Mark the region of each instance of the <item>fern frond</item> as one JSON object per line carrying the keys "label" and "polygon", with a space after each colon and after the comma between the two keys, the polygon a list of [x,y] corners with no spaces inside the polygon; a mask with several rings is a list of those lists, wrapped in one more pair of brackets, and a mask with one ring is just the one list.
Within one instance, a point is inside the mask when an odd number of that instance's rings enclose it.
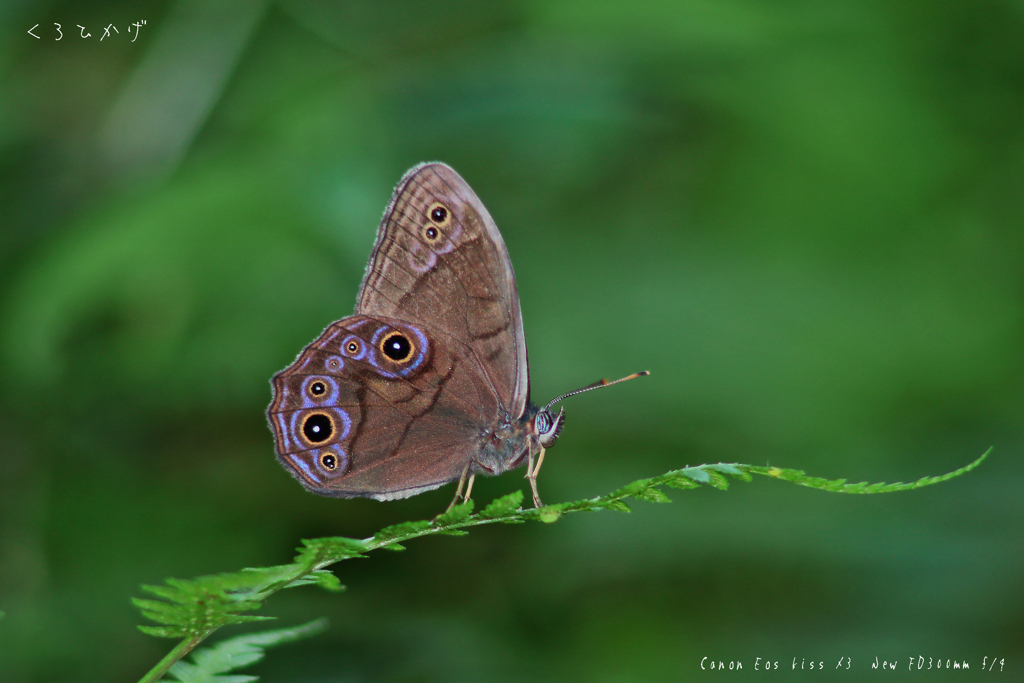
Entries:
{"label": "fern frond", "polygon": [[281,589],[314,584],[333,592],[344,588],[325,567],[346,559],[366,557],[368,552],[379,549],[402,550],[404,541],[428,535],[464,535],[468,527],[494,523],[555,522],[566,513],[603,510],[630,512],[629,499],[659,503],[671,502],[661,487],[687,490],[704,484],[723,490],[729,487],[729,477],[750,482],[755,474],[830,492],[858,494],[884,493],[916,489],[958,477],[977,467],[990,454],[991,448],[971,464],[944,475],[923,478],[911,483],[847,484],[845,479],[830,480],[808,476],[804,471],[730,463],[720,463],[688,467],[634,482],[602,496],[536,508],[522,509],[523,492],[519,490],[494,500],[475,515],[473,500],[455,506],[431,520],[405,522],[385,528],[366,539],[333,537],[305,540],[292,564],[205,576],[190,580],[166,579],[165,585],[141,587],[159,600],[134,598],[133,602],[145,617],[161,625],[138,627],[148,635],[184,639],[142,681],[148,683],[155,681],[170,670],[181,681],[219,680],[252,680],[248,677],[188,678],[205,662],[222,662],[230,648],[239,648],[236,663],[257,652],[246,650],[286,641],[274,638],[304,637],[323,628],[318,621],[296,629],[284,629],[263,634],[270,641],[259,641],[260,635],[235,638],[218,645],[194,664],[182,665],[179,660],[221,626],[271,618],[243,613],[257,610],[268,597]]}
{"label": "fern frond", "polygon": [[178,661],[168,670],[168,675],[180,683],[245,683],[257,680],[254,676],[239,675],[229,676],[220,675],[251,665],[262,659],[267,648],[316,635],[327,629],[327,619],[319,619],[301,626],[243,635],[222,641],[211,647],[198,649],[191,655],[192,662]]}

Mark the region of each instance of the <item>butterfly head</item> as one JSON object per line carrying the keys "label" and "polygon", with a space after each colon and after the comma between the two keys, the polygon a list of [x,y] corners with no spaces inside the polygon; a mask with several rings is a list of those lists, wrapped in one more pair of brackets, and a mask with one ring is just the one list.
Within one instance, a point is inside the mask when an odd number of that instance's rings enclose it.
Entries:
{"label": "butterfly head", "polygon": [[539,410],[535,415],[533,419],[533,429],[540,444],[543,448],[548,448],[553,445],[564,425],[564,409],[560,409],[556,415],[550,408],[546,407]]}
{"label": "butterfly head", "polygon": [[538,410],[534,415],[531,423],[535,438],[543,448],[547,448],[554,444],[564,424],[564,409],[560,409],[557,414],[552,412],[553,405],[571,396],[598,388],[609,386],[633,379],[642,376],[646,376],[650,372],[644,371],[610,382],[603,379],[585,387],[560,395]]}

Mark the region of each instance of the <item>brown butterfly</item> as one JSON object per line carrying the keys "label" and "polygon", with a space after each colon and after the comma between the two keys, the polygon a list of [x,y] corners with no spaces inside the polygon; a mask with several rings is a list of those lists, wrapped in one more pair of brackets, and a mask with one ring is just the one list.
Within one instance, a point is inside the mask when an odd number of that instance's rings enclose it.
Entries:
{"label": "brown butterfly", "polygon": [[564,409],[554,415],[550,406],[573,394],[618,382],[602,381],[560,396],[540,409],[530,402],[527,351],[515,279],[508,252],[494,221],[468,184],[451,168],[441,163],[424,163],[409,170],[398,184],[386,209],[359,293],[354,314],[331,325],[272,381],[274,397],[268,411],[279,461],[310,491],[321,495],[389,500],[407,497],[459,480],[453,504],[468,482],[464,499],[469,499],[475,474],[497,475],[525,464],[535,506],[542,506],[535,482],[546,449],[554,443],[564,423]]}

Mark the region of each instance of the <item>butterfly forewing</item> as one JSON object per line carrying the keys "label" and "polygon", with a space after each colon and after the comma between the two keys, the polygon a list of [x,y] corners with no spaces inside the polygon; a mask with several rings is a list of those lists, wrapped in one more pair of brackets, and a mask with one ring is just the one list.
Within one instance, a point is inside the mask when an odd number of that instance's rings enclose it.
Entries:
{"label": "butterfly forewing", "polygon": [[466,359],[488,381],[503,409],[515,419],[522,414],[529,396],[527,354],[514,275],[506,247],[491,216],[466,182],[452,168],[433,162],[411,169],[398,185],[382,221],[358,299],[357,314],[385,316],[424,324],[445,333],[472,350]]}

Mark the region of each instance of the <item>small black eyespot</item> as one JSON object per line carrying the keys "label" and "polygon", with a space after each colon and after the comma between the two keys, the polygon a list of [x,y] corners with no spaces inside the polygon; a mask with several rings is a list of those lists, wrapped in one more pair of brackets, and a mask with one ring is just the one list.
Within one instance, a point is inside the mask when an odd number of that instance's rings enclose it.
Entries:
{"label": "small black eyespot", "polygon": [[350,353],[354,354],[358,352],[359,348],[358,343],[354,341],[350,341],[346,346],[346,350]]}
{"label": "small black eyespot", "polygon": [[310,443],[321,443],[327,441],[332,436],[334,429],[333,422],[326,414],[320,413],[314,413],[305,419],[302,428],[303,434]]}
{"label": "small black eyespot", "polygon": [[316,397],[320,397],[326,393],[326,387],[324,383],[319,381],[311,383],[309,390],[312,395]]}
{"label": "small black eyespot", "polygon": [[430,212],[430,216],[431,220],[437,223],[443,223],[448,216],[448,210],[443,206],[435,205]]}
{"label": "small black eyespot", "polygon": [[424,231],[424,234],[429,241],[433,241],[437,239],[439,235],[439,231],[435,227],[431,226]]}
{"label": "small black eyespot", "polygon": [[395,332],[385,337],[381,343],[381,351],[391,360],[397,362],[403,362],[407,360],[411,357],[413,350],[412,344],[407,337],[399,333]]}
{"label": "small black eyespot", "polygon": [[335,456],[330,453],[326,453],[321,456],[320,461],[325,468],[329,470],[334,470],[337,466],[337,460]]}

